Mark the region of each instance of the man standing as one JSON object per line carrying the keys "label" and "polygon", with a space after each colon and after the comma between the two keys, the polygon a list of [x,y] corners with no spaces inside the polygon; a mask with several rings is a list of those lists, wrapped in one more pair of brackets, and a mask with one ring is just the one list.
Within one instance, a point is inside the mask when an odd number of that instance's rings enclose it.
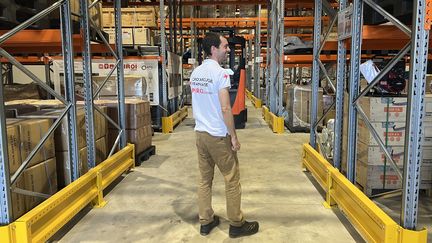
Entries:
{"label": "man standing", "polygon": [[227,39],[215,33],[207,33],[203,41],[203,48],[207,57],[200,66],[195,69],[191,75],[190,80],[193,114],[196,122],[195,126],[200,175],[200,181],[198,191],[199,219],[201,224],[200,231],[201,235],[208,235],[212,229],[219,224],[219,217],[215,215],[211,205],[212,197],[212,185],[215,164],[224,176],[225,183],[227,216],[230,221],[229,236],[232,238],[255,234],[259,228],[258,222],[245,222],[241,209],[241,188],[237,152],[241,147],[236,134],[229,96],[230,78],[228,71],[221,67],[220,63],[226,60],[229,50]]}

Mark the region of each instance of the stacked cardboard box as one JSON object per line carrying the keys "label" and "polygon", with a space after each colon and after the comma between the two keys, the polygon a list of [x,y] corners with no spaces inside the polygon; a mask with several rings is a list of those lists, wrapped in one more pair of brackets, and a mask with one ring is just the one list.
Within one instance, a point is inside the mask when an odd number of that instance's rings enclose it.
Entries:
{"label": "stacked cardboard box", "polygon": [[[122,41],[123,45],[153,45],[154,43],[153,39],[151,35],[151,32],[149,28],[137,27],[133,27],[135,28],[122,28]],[[108,34],[109,38],[109,43],[111,44],[115,44],[115,40],[116,36],[114,28],[104,28],[104,31]]]}
{"label": "stacked cardboard box", "polygon": [[[7,119],[7,138],[9,166],[10,174],[13,175],[18,169],[37,144],[47,132],[51,125],[51,121],[47,119],[33,119],[29,120],[19,119]],[[17,188],[50,195],[54,194],[57,190],[56,161],[54,157],[54,145],[53,136],[50,136],[41,148],[30,161],[23,173],[18,179],[15,185]],[[16,219],[42,202],[42,198],[31,196],[26,196],[13,192],[12,195],[12,218]]]}
{"label": "stacked cardboard box", "polygon": [[427,74],[426,77],[426,83],[425,90],[426,94],[431,94],[432,92],[432,76],[431,74]]}
{"label": "stacked cardboard box", "polygon": [[[95,7],[89,8],[89,18],[94,22],[96,27],[100,29],[103,25],[102,12],[102,2],[98,3],[94,6]],[[80,1],[78,0],[72,0],[68,2],[70,3],[70,9],[72,13],[80,15]],[[52,11],[50,15],[50,20],[51,18],[53,23],[54,22],[60,18],[60,11]],[[72,21],[79,23],[80,20],[78,16],[72,15],[71,16]],[[47,4],[51,5],[57,1],[55,0],[49,0]]]}
{"label": "stacked cardboard box", "polygon": [[[137,26],[144,27],[157,27],[157,21],[156,23],[157,13],[157,9],[154,7],[139,7],[135,8],[121,8],[121,22],[123,27],[133,27]],[[115,23],[114,8],[102,8],[103,18],[102,16],[103,21],[102,22],[104,27],[115,27]]]}
{"label": "stacked cardboard box", "polygon": [[[360,100],[360,105],[368,117],[373,127],[382,141],[387,147],[393,159],[401,171],[403,166],[406,119],[407,97],[365,97]],[[389,189],[397,189],[402,187],[402,183],[393,167],[392,167],[379,146],[362,119],[358,120],[358,129],[356,181],[362,187],[367,195],[371,195],[374,190]],[[425,108],[426,112],[423,125],[424,137],[424,141],[422,144],[422,159],[421,180],[420,189],[429,189],[432,185],[431,173],[432,169],[432,95],[426,95],[425,100]],[[347,107],[344,111],[343,148],[342,159],[343,171],[346,171],[347,123],[348,112]],[[347,101],[347,95],[345,95],[345,105]]]}
{"label": "stacked cardboard box", "polygon": [[[59,126],[54,132],[55,150],[55,154],[57,158],[57,170],[58,184],[59,188],[62,188],[70,183],[70,165],[68,157],[68,146],[69,142],[68,135],[68,123],[66,118],[64,118]],[[78,154],[79,162],[78,160],[80,176],[81,175],[87,172],[87,166],[83,167],[83,165],[87,165],[87,156],[82,155],[87,153],[82,150],[86,150],[86,134],[85,115],[85,111],[82,106],[78,106],[76,111],[77,135],[77,140],[79,155]],[[100,145],[96,150],[105,151],[105,155],[106,156],[106,138],[107,132],[107,121],[99,112],[95,111],[94,113],[95,133],[96,144]],[[43,116],[53,117],[52,122],[62,113],[62,109],[43,109],[38,111],[19,116],[22,118],[33,118]],[[106,107],[100,107],[101,110],[106,113]],[[99,161],[95,161],[96,164],[101,162]],[[105,144],[103,148],[101,144]],[[54,150],[54,145],[51,146]],[[101,157],[105,156],[100,155]]]}
{"label": "stacked cardboard box", "polygon": [[[309,129],[310,125],[310,104],[312,97],[311,86],[289,85],[287,91],[287,99],[286,104],[288,112],[288,128],[293,131],[296,131],[296,129]],[[323,112],[323,93],[322,89],[319,89],[318,100],[318,117],[321,117]]]}
{"label": "stacked cardboard box", "polygon": [[[107,155],[107,142],[105,136],[96,140],[95,145],[95,165],[99,164],[106,159]],[[88,151],[87,146],[79,150],[78,154],[79,162],[79,170],[81,175],[86,173],[89,169],[88,162]],[[68,151],[56,151],[56,159],[61,162],[59,166],[70,165],[69,155]],[[66,184],[65,177],[63,176],[58,178],[59,180],[59,188],[64,187]],[[64,167],[62,167],[61,172],[65,173]]]}
{"label": "stacked cardboard box", "polygon": [[[152,138],[151,116],[150,111],[150,105],[149,101],[145,101],[140,99],[125,99],[126,121],[126,136],[127,142],[135,144],[135,153],[138,154],[142,152],[146,149],[151,146]],[[118,104],[116,100],[98,100],[94,103],[106,105],[108,108],[108,116],[116,122],[117,122],[118,118]],[[110,124],[109,128],[108,137],[108,148],[112,147],[118,135],[118,131],[115,127]]]}
{"label": "stacked cardboard box", "polygon": [[[70,164],[68,157],[68,126],[66,118],[55,132],[56,150],[56,156],[60,156],[58,158],[59,188],[62,188],[70,183],[68,171]],[[86,136],[85,115],[85,111],[83,107],[79,107],[77,110],[77,137],[79,153],[79,163],[78,161],[80,175],[84,174],[88,171],[87,160],[87,147]],[[100,153],[95,162],[96,165],[106,159],[106,137],[108,129],[107,128],[107,120],[98,111],[94,111],[94,123],[95,149]],[[100,107],[100,109],[105,113],[107,112],[106,107]],[[59,169],[63,167],[63,170]]]}

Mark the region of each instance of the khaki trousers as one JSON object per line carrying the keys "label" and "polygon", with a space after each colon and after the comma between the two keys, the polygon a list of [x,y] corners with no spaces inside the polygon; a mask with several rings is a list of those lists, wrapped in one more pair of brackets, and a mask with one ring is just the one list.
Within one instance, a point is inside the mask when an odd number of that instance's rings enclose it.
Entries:
{"label": "khaki trousers", "polygon": [[236,152],[231,149],[231,136],[221,137],[215,137],[205,132],[196,132],[196,144],[198,152],[198,156],[200,175],[200,180],[198,190],[199,220],[201,224],[205,225],[213,221],[214,212],[212,208],[212,183],[214,175],[214,167],[217,166],[224,177],[225,183],[226,201],[227,215],[231,225],[236,226],[241,226],[244,222],[243,214],[241,210],[241,188],[240,181],[239,164]]}

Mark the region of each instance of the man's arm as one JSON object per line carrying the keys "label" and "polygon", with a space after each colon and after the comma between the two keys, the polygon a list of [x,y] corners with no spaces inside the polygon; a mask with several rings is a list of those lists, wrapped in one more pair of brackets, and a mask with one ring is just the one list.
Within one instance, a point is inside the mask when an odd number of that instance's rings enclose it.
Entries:
{"label": "man's arm", "polygon": [[233,116],[231,108],[229,92],[229,88],[224,88],[220,90],[218,94],[220,102],[225,125],[227,126],[229,133],[231,136],[232,150],[236,151],[240,150],[240,143],[239,143],[235,129]]}

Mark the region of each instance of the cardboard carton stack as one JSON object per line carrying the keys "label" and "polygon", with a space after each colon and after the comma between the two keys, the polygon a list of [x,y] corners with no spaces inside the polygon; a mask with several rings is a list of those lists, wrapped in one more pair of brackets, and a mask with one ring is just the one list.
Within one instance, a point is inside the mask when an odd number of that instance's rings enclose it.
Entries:
{"label": "cardboard carton stack", "polygon": [[[388,148],[393,159],[401,171],[403,168],[404,150],[406,119],[407,97],[365,97],[360,100],[360,104],[380,138]],[[398,189],[402,187],[402,182],[397,175],[396,171],[392,167],[362,119],[358,119],[358,129],[356,181],[362,187],[367,195],[372,195],[374,190]],[[432,187],[432,95],[426,95],[425,100],[425,106],[426,112],[423,125],[424,136],[424,140],[422,144],[422,157],[421,180],[420,189],[428,189]],[[342,156],[343,164],[346,169],[347,124],[348,110],[344,109],[345,116],[343,134],[343,152]],[[346,103],[348,98],[345,98]]]}
{"label": "cardboard carton stack", "polygon": [[[15,173],[33,149],[46,133],[51,125],[51,121],[47,119],[31,119],[27,120],[21,119],[7,119],[7,138],[9,167],[11,176]],[[57,190],[56,161],[54,157],[54,143],[53,136],[49,136],[45,143],[32,159],[29,164],[15,184],[17,188],[50,195],[54,194]],[[16,193],[12,193],[12,216],[15,220],[42,202],[45,199],[32,196],[26,196]]]}
{"label": "cardboard carton stack", "polygon": [[[288,112],[288,128],[293,132],[299,131],[308,130],[310,126],[310,104],[312,97],[311,87],[303,85],[289,85],[287,89],[287,96],[286,105]],[[318,117],[321,117],[323,112],[323,91],[320,87],[318,97]]]}
{"label": "cardboard carton stack", "polygon": [[[56,156],[58,160],[59,172],[59,187],[62,188],[70,183],[69,178],[68,169],[70,165],[68,154],[68,128],[67,121],[65,118],[59,127],[55,132],[56,150]],[[83,107],[79,107],[77,110],[77,131],[79,166],[80,175],[85,174],[88,170],[86,133],[85,118],[85,111]],[[95,165],[97,165],[101,162],[106,159],[106,137],[108,129],[107,128],[107,121],[96,109],[94,112],[94,126],[95,130],[94,134],[95,138],[95,146],[96,158]],[[106,107],[100,107],[102,111],[106,112]]]}
{"label": "cardboard carton stack", "polygon": [[[153,134],[151,123],[150,105],[149,101],[145,101],[140,99],[125,99],[126,121],[126,136],[127,142],[135,144],[135,153],[139,154],[151,146],[152,140],[152,132]],[[104,105],[108,107],[108,114],[110,118],[117,122],[118,118],[118,105],[117,100],[96,100],[95,103]],[[112,147],[118,135],[118,131],[115,127],[110,124],[108,134],[108,150]]]}
{"label": "cardboard carton stack", "polygon": [[[55,150],[55,155],[57,159],[57,176],[59,188],[62,188],[70,183],[70,164],[68,154],[68,146],[69,142],[68,135],[68,125],[66,116],[54,132]],[[84,107],[78,106],[76,111],[77,117],[77,134],[78,154],[79,162],[78,160],[80,176],[88,171],[87,160],[86,128],[85,121],[85,112]],[[94,114],[95,132],[96,162],[95,160],[96,165],[106,159],[106,150],[107,121],[99,112],[95,111]],[[38,111],[22,115],[21,118],[34,118],[42,116],[53,116],[52,123],[62,113],[62,109],[43,109]],[[102,111],[106,112],[106,107],[100,107]]]}

